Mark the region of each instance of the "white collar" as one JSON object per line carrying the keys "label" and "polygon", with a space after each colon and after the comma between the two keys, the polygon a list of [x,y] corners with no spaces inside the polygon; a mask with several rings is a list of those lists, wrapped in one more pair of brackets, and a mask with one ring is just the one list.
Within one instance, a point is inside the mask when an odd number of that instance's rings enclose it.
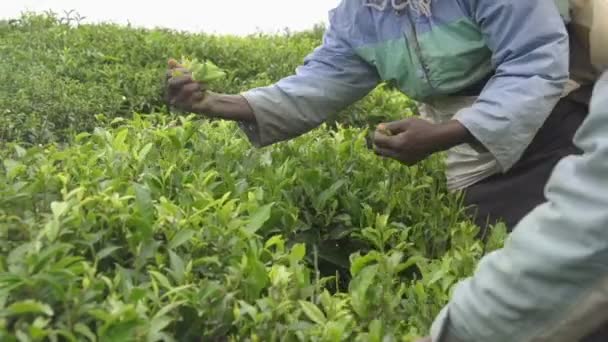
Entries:
{"label": "white collar", "polygon": [[431,8],[431,0],[366,0],[365,6],[375,8],[381,11],[385,10],[389,4],[394,10],[399,11],[403,10],[409,6],[411,10],[417,13],[430,17],[432,13]]}

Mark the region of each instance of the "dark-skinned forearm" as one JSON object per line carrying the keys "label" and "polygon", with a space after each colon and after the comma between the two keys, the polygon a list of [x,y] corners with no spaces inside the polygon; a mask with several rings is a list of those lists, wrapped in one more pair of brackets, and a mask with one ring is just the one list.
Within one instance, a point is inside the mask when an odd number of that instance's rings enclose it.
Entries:
{"label": "dark-skinned forearm", "polygon": [[208,92],[206,95],[205,103],[205,108],[201,110],[205,115],[229,120],[247,122],[255,122],[255,116],[253,110],[246,99],[240,95],[231,95]]}
{"label": "dark-skinned forearm", "polygon": [[451,120],[449,121],[438,125],[437,134],[435,138],[437,150],[436,152],[443,151],[459,145],[468,143],[471,144],[479,144],[475,137],[470,133],[466,127],[456,120]]}

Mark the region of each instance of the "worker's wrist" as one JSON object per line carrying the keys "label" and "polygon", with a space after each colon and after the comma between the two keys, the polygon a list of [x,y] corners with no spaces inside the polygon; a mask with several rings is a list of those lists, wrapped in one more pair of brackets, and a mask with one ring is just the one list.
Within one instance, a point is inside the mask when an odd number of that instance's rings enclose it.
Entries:
{"label": "worker's wrist", "polygon": [[242,95],[231,95],[215,93],[208,91],[205,94],[205,98],[198,104],[197,113],[222,119],[229,120],[247,122],[255,122],[255,117],[250,105]]}
{"label": "worker's wrist", "polygon": [[435,129],[435,133],[433,138],[436,142],[436,152],[443,151],[462,144],[475,142],[476,141],[466,127],[456,120],[450,120],[450,121],[436,125]]}
{"label": "worker's wrist", "polygon": [[218,94],[214,93],[210,91],[205,91],[203,99],[198,103],[197,108],[197,113],[205,115],[212,115],[218,111],[217,100]]}

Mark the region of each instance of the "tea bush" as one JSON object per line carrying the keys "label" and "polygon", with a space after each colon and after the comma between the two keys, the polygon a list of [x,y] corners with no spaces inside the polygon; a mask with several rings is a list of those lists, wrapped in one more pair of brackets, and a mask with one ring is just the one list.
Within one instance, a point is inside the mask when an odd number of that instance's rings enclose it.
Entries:
{"label": "tea bush", "polygon": [[[217,90],[233,93],[269,84],[291,74],[302,61],[321,41],[321,30],[272,36],[261,34],[244,37],[191,34],[163,29],[149,30],[123,27],[110,24],[91,25],[74,23],[55,16],[26,14],[22,18],[0,24],[0,128],[0,141],[19,140],[30,143],[61,141],[71,134],[91,129],[95,126],[94,116],[101,113],[109,117],[129,117],[132,112],[149,113],[167,110],[164,98],[164,78],[167,58],[189,56],[212,61],[228,72],[228,78],[216,84]],[[351,107],[339,116],[339,122],[361,125],[370,122],[377,122],[388,115],[401,116],[413,103],[395,91],[376,91],[372,101],[366,100]],[[381,113],[373,111],[379,103],[397,103]]]}
{"label": "tea bush", "polygon": [[458,196],[445,191],[442,156],[436,155],[417,166],[407,167],[393,161],[380,159],[366,147],[367,125],[411,112],[412,101],[383,85],[339,116],[338,122],[323,126],[299,138],[262,149],[253,149],[235,124],[169,113],[162,100],[164,64],[168,56],[190,55],[214,61],[230,74],[218,87],[231,92],[269,83],[291,72],[306,53],[319,43],[319,31],[275,36],[256,35],[244,38],[197,35],[165,30],[147,30],[111,25],[75,25],[52,15],[26,15],[17,20],[0,23],[0,142],[0,341],[407,341],[426,333],[435,315],[447,301],[453,284],[472,273],[481,255],[500,246],[506,233],[497,227],[485,241],[477,240],[478,230],[465,216]]}

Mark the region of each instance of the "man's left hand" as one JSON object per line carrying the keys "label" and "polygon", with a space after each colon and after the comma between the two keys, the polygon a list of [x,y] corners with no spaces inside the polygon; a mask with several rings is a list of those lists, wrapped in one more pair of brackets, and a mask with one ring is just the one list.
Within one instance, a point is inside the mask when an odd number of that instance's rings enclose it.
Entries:
{"label": "man's left hand", "polygon": [[457,121],[453,120],[442,124],[434,124],[419,118],[409,118],[402,120],[388,123],[380,124],[376,130],[374,137],[374,150],[378,155],[395,159],[407,165],[414,165],[434,153],[445,150],[462,143],[471,142],[473,138],[465,127]]}

